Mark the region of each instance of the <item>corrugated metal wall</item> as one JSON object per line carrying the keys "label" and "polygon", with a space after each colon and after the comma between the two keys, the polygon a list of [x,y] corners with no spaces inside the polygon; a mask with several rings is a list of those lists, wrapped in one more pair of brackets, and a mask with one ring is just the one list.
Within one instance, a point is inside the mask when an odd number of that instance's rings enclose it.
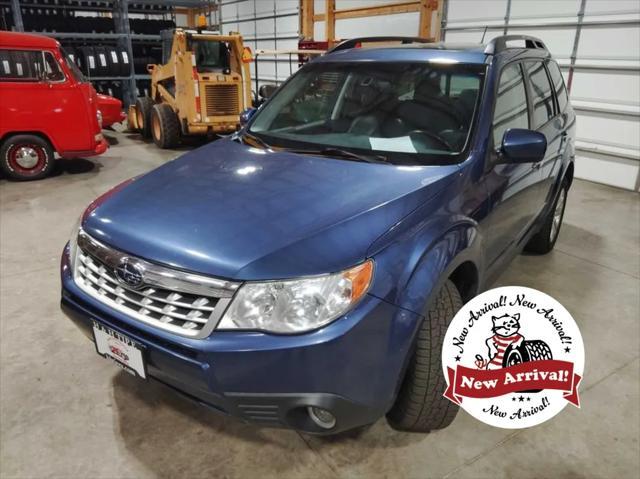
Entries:
{"label": "corrugated metal wall", "polygon": [[485,41],[505,32],[538,36],[544,41],[560,64],[567,83],[572,70],[571,100],[577,111],[577,142],[576,177],[638,191],[640,187],[640,3],[636,0],[566,0],[544,1],[504,0],[448,0],[446,7],[445,41],[479,42],[487,26]]}
{"label": "corrugated metal wall", "polygon": [[[221,7],[221,28],[223,33],[238,32],[243,35],[245,45],[250,47],[254,52],[258,50],[278,50],[297,49],[299,32],[299,0],[223,0]],[[288,57],[265,56],[260,57],[258,74],[260,83],[279,83],[287,79],[291,72],[297,69],[296,56],[291,70],[289,64]],[[255,65],[251,65],[255,91]]]}

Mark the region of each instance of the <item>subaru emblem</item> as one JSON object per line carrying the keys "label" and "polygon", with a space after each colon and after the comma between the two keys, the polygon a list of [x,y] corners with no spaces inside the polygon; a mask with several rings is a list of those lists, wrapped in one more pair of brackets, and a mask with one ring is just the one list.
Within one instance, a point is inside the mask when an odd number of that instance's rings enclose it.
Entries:
{"label": "subaru emblem", "polygon": [[121,259],[119,264],[115,270],[115,275],[120,282],[130,288],[136,289],[142,286],[144,282],[144,270],[138,263],[133,262],[131,258],[126,257]]}

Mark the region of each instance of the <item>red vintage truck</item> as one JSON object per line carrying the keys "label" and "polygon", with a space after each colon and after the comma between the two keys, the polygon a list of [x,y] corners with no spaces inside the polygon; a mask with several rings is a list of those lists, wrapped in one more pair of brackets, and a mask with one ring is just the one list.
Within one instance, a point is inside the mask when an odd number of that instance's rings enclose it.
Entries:
{"label": "red vintage truck", "polygon": [[[19,180],[35,180],[47,176],[54,167],[54,152],[63,158],[74,158],[100,155],[107,150],[108,144],[102,134],[102,115],[97,93],[73,62],[68,59],[57,41],[44,36],[2,31],[0,35],[0,169],[8,177]],[[121,105],[112,105],[117,99],[108,98],[102,100],[110,105],[108,111],[121,110]]]}

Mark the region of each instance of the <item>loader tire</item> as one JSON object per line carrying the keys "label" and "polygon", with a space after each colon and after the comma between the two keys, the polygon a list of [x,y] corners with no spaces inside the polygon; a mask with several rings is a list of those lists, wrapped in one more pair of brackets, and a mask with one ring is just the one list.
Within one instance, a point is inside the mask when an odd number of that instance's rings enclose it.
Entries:
{"label": "loader tire", "polygon": [[168,149],[177,146],[180,140],[180,123],[173,109],[167,103],[161,103],[153,106],[151,113],[151,122],[152,138],[157,146],[164,149]]}
{"label": "loader tire", "polygon": [[142,97],[139,97],[136,102],[136,120],[137,126],[141,133],[144,138],[149,138],[151,135],[151,111],[154,105],[154,103],[152,99],[146,96]]}

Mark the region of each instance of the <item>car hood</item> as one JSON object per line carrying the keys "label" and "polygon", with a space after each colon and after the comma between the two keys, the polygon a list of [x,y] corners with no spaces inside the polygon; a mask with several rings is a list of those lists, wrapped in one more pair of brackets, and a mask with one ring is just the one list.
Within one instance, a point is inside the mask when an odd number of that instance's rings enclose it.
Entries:
{"label": "car hood", "polygon": [[135,256],[181,269],[237,280],[277,279],[339,271],[363,261],[372,242],[445,185],[458,166],[408,167],[366,163],[257,149],[228,140],[219,140],[182,156],[137,179],[103,201],[84,219],[83,228],[96,239]]}

